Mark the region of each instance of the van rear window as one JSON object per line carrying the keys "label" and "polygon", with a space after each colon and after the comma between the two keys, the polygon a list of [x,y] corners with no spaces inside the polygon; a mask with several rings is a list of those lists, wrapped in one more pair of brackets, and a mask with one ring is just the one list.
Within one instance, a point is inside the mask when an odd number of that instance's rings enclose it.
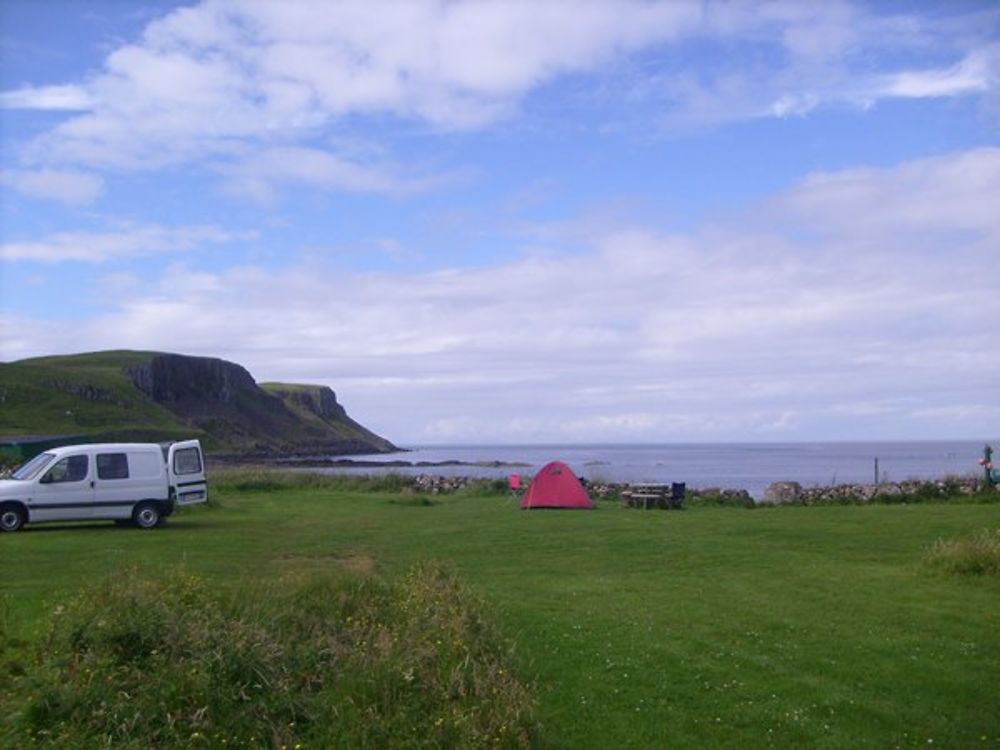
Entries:
{"label": "van rear window", "polygon": [[98,454],[96,458],[97,470],[98,477],[101,479],[123,479],[129,477],[127,453],[110,453],[108,454]]}
{"label": "van rear window", "polygon": [[179,475],[200,473],[202,470],[202,464],[200,451],[195,447],[176,450],[174,454],[174,472]]}

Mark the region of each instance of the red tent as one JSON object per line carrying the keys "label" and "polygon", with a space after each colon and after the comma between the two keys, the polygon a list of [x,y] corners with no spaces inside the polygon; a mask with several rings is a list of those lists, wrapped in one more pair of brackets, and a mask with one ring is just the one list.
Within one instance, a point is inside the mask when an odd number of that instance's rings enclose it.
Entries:
{"label": "red tent", "polygon": [[586,491],[571,469],[564,462],[554,461],[544,466],[536,475],[521,502],[521,509],[549,508],[562,509],[590,509],[594,507]]}

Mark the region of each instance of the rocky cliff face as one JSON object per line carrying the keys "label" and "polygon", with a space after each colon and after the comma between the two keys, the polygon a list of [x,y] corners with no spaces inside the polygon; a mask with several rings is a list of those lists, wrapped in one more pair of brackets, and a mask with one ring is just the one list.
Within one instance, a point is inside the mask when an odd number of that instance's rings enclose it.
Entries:
{"label": "rocky cliff face", "polygon": [[[261,386],[269,393],[281,399],[291,411],[308,423],[316,423],[326,429],[331,429],[346,438],[362,440],[364,444],[375,449],[371,452],[386,452],[398,450],[394,445],[361,425],[349,417],[344,408],[337,400],[335,392],[327,386],[275,383],[265,383]],[[368,452],[362,444],[356,452]]]}
{"label": "rocky cliff face", "polygon": [[335,392],[328,387],[321,386],[302,388],[285,387],[281,384],[275,384],[268,390],[286,401],[296,405],[324,420],[340,420],[348,418],[345,409],[337,400]]}
{"label": "rocky cliff face", "polygon": [[153,357],[148,364],[134,365],[126,368],[126,374],[139,390],[158,403],[182,405],[191,402],[217,401],[221,404],[230,404],[238,394],[259,392],[265,396],[247,370],[237,364],[214,358],[194,357],[172,354],[161,354]]}
{"label": "rocky cliff face", "polygon": [[354,453],[391,451],[395,446],[350,419],[330,388],[316,386],[290,386],[268,390],[260,387],[246,369],[234,363],[219,359],[169,354],[156,354],[146,363],[131,365],[125,371],[127,377],[147,397],[175,414],[186,423],[199,428],[238,449],[261,452],[318,452]]}

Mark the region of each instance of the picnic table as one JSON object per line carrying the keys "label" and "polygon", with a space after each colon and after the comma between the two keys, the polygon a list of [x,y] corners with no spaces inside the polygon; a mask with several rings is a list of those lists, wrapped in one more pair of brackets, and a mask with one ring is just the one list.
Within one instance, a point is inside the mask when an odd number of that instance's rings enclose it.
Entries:
{"label": "picnic table", "polygon": [[663,484],[645,483],[631,485],[629,489],[623,492],[623,500],[627,507],[647,509],[681,509],[686,490],[686,483]]}

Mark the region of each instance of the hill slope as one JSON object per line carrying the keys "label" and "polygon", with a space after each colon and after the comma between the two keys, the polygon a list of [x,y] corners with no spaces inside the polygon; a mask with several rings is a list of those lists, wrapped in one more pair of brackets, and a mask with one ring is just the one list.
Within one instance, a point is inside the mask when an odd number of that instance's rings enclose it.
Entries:
{"label": "hill slope", "polygon": [[0,438],[9,439],[30,436],[68,436],[89,439],[123,439],[157,440],[198,436],[212,449],[242,452],[294,453],[348,453],[389,452],[396,447],[348,417],[332,390],[324,386],[288,384],[258,385],[244,367],[221,359],[154,352],[110,351],[76,355],[38,358],[0,364]]}

